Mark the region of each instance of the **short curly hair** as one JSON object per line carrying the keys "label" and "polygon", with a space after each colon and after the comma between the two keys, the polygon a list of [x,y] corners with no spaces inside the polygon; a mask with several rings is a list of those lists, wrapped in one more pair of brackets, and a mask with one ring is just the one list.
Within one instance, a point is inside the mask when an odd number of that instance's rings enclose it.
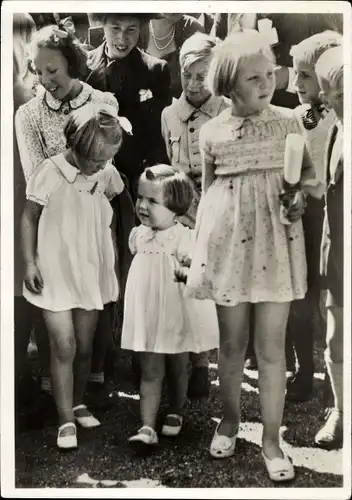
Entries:
{"label": "short curly hair", "polygon": [[[33,38],[31,45],[31,49],[38,48],[45,48],[60,51],[68,63],[68,73],[71,78],[79,78],[83,79],[87,74],[87,52],[76,37],[69,32],[63,29],[62,26],[50,25],[44,27],[37,31]],[[63,36],[59,36],[61,32]]]}

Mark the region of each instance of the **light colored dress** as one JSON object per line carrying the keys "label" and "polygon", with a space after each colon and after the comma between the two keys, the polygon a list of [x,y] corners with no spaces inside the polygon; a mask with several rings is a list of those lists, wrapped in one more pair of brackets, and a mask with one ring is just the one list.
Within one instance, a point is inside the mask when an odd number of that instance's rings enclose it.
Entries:
{"label": "light colored dress", "polygon": [[279,196],[283,183],[285,140],[288,133],[300,133],[299,125],[290,109],[272,106],[257,115],[243,118],[233,116],[230,108],[205,124],[200,133],[200,146],[205,163],[213,165],[215,177],[200,203],[196,227],[196,242],[187,284],[187,294],[198,299],[213,299],[218,305],[233,306],[243,302],[284,302],[303,298],[306,292],[306,262],[302,224],[300,220],[288,226],[281,224],[279,214]]}
{"label": "light colored dress", "polygon": [[201,301],[184,298],[185,285],[174,281],[174,271],[184,259],[189,257],[192,241],[192,231],[178,223],[170,228],[160,231],[156,231],[142,225],[132,230],[130,237],[130,249],[135,255],[128,276],[125,295],[124,320],[121,344],[122,348],[141,352],[145,351],[157,353],[172,354],[186,352],[193,352],[198,353],[218,347],[219,338],[216,312],[214,303],[210,301]]}
{"label": "light colored dress", "polygon": [[52,311],[60,311],[78,308],[87,310],[102,309],[104,304],[118,300],[118,285],[114,269],[115,257],[110,226],[113,214],[109,200],[123,191],[124,185],[119,174],[112,164],[108,163],[104,169],[91,176],[86,176],[67,162],[62,153],[45,161],[36,168],[27,185],[27,198],[43,206],[42,212],[39,220],[37,246],[37,262],[44,284],[41,294],[33,294],[23,287],[23,295],[30,302],[38,307]]}

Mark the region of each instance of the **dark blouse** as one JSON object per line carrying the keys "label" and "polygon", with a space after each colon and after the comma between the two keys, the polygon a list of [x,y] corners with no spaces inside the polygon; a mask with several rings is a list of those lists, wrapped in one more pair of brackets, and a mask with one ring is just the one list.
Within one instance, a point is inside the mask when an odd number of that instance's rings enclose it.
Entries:
{"label": "dark blouse", "polygon": [[[201,23],[196,19],[191,16],[183,15],[181,19],[175,23],[175,42],[176,50],[162,58],[167,62],[171,79],[171,83],[170,90],[172,97],[179,98],[182,92],[179,58],[179,52],[184,42],[190,37],[197,32],[204,32],[204,29]],[[147,42],[144,46],[148,46]]]}

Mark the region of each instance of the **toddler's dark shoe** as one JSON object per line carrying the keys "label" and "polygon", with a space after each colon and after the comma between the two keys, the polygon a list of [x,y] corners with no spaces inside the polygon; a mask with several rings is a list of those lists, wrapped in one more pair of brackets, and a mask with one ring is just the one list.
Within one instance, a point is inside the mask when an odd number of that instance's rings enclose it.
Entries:
{"label": "toddler's dark shoe", "polygon": [[287,385],[286,400],[292,402],[304,402],[308,401],[312,399],[313,393],[313,381],[311,377],[302,376],[298,373],[291,379],[287,381]]}
{"label": "toddler's dark shoe", "polygon": [[207,366],[194,366],[192,368],[191,375],[189,380],[188,393],[188,397],[196,399],[205,397],[206,399],[209,395],[210,389],[209,370]]}
{"label": "toddler's dark shoe", "polygon": [[343,413],[336,408],[331,408],[328,413],[326,421],[324,425],[315,436],[315,443],[320,447],[326,449],[337,449],[342,447],[343,441]]}

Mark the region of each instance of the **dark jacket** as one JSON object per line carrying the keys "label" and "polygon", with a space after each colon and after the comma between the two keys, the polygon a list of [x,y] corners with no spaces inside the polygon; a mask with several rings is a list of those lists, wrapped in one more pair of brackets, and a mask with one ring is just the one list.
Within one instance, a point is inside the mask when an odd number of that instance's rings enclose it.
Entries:
{"label": "dark jacket", "polygon": [[[161,111],[171,102],[170,91],[170,77],[166,62],[155,58],[137,48],[133,49],[125,58],[108,62],[105,51],[106,42],[89,53],[88,62],[89,74],[86,80],[91,86],[99,90],[112,92],[118,101],[120,116],[125,116],[132,123],[133,135],[124,134],[122,147],[115,157],[115,164],[118,170],[124,173],[133,185],[146,166],[167,161],[165,146],[161,133]],[[150,98],[143,100],[149,94]]]}
{"label": "dark jacket", "polygon": [[325,157],[325,167],[327,183],[327,191],[325,197],[325,213],[323,233],[321,249],[321,273],[323,280],[323,288],[330,290],[336,305],[343,306],[343,219],[343,212],[344,208],[343,193],[344,188],[343,171],[343,150],[341,153],[334,179],[330,178],[330,164],[332,152],[338,130],[335,124],[331,130],[327,141],[327,145]]}

